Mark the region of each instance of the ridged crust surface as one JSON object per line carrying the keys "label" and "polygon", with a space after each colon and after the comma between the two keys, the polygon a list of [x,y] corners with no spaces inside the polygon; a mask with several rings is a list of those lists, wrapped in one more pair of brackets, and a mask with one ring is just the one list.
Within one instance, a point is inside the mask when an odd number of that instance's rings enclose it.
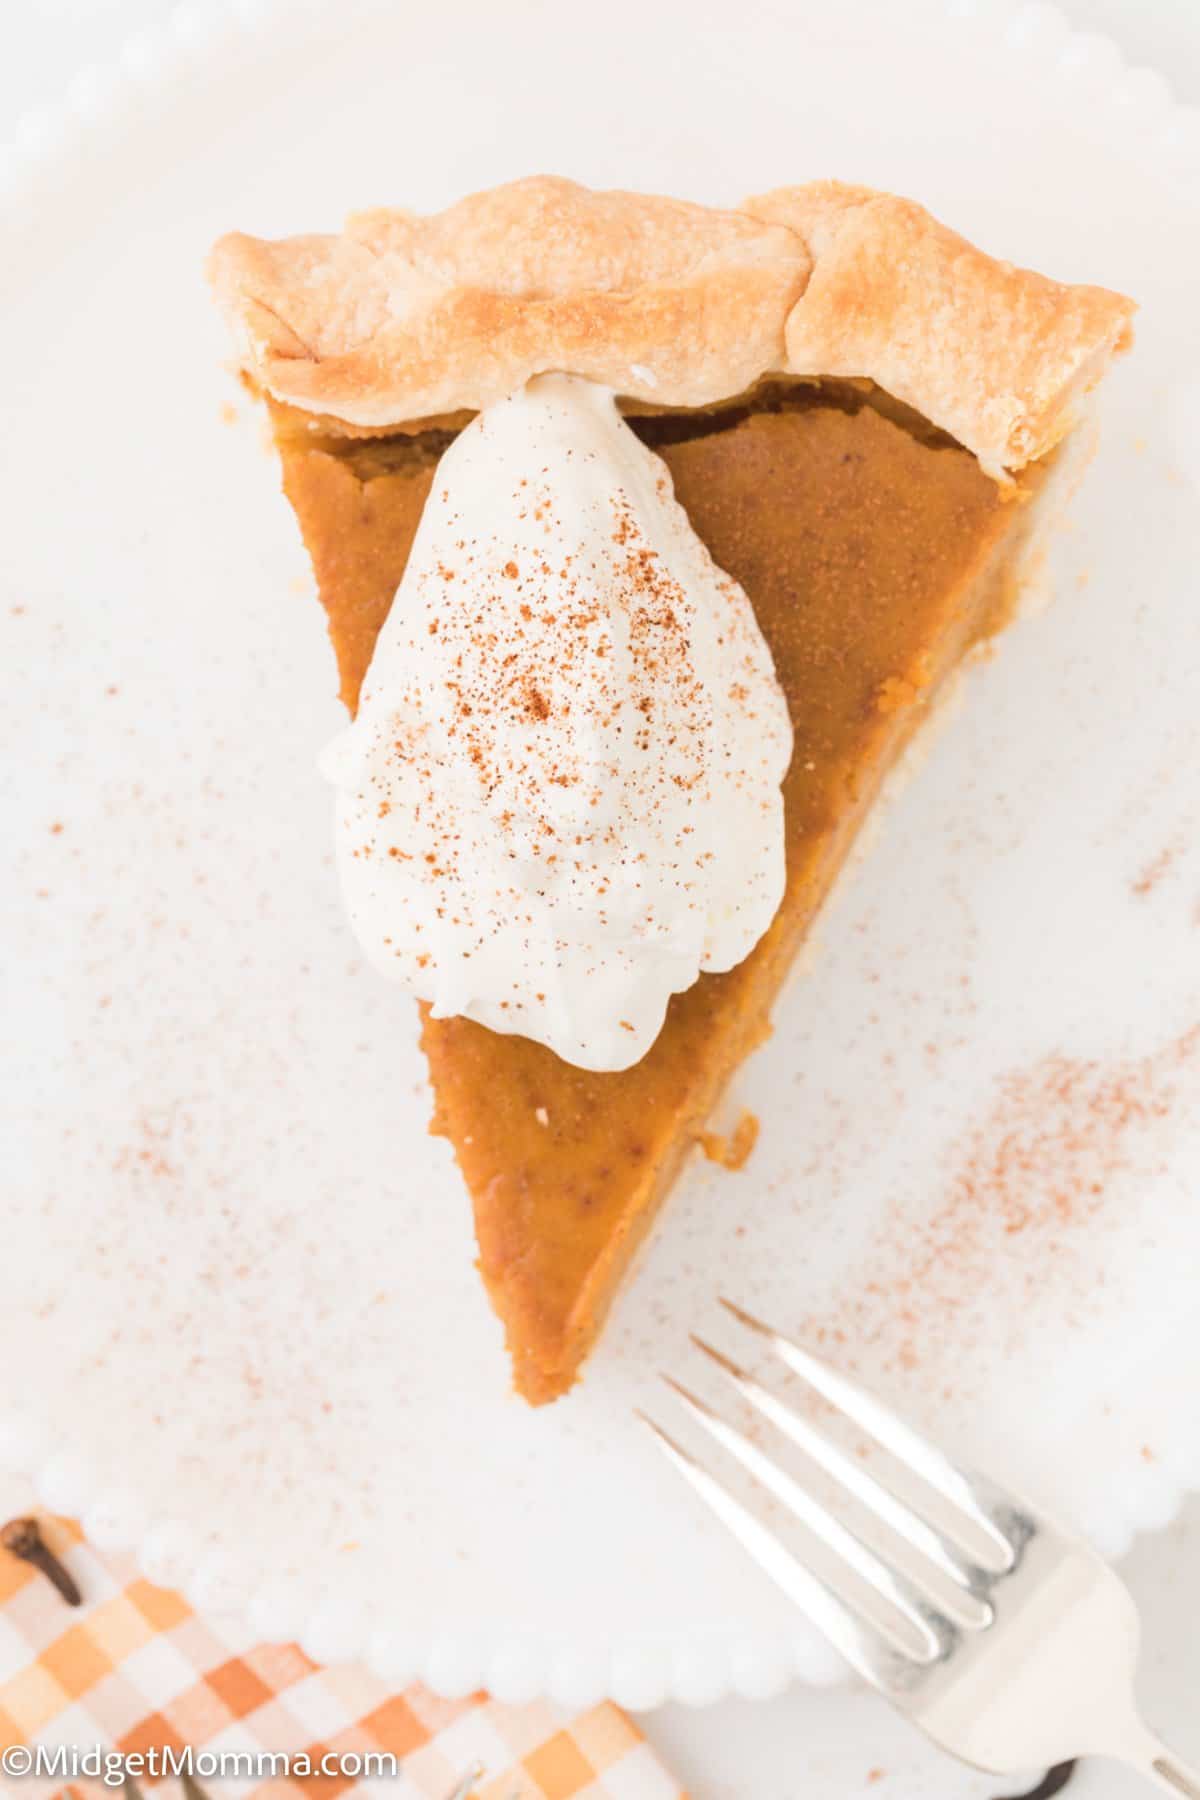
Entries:
{"label": "ridged crust surface", "polygon": [[727,211],[657,196],[593,190],[545,175],[486,190],[432,216],[380,209],[351,217],[343,233],[268,240],[230,233],[211,252],[210,275],[246,372],[278,401],[364,429],[484,408],[541,371],[562,370],[588,377],[632,399],[670,407],[701,407],[742,392],[764,375],[867,377],[957,439],[998,479],[1045,454],[1070,429],[1074,402],[1129,340],[1133,302],[1102,287],[1065,285],[985,255],[908,199],[829,181],[779,189]]}

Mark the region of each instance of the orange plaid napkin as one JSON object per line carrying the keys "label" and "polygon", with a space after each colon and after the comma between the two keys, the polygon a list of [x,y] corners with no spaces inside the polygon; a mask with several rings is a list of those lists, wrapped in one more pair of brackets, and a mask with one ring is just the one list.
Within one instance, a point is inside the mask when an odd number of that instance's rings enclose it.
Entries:
{"label": "orange plaid napkin", "polygon": [[[446,1702],[417,1684],[396,1695],[362,1667],[318,1668],[296,1645],[241,1647],[194,1613],[183,1599],[140,1578],[131,1558],[101,1557],[67,1521],[43,1520],[44,1539],[77,1580],[85,1604],[70,1609],[42,1574],[0,1550],[0,1745],[114,1749],[127,1754],[165,1748],[212,1752],[305,1751],[316,1769],[326,1753],[391,1751],[401,1764],[399,1773],[355,1780],[343,1774],[230,1779],[196,1771],[209,1800],[331,1800],[350,1789],[373,1800],[451,1800],[476,1767],[484,1771],[469,1789],[471,1800],[685,1800],[681,1790],[622,1711],[606,1703],[572,1719],[547,1703],[507,1708],[482,1695]],[[62,1781],[33,1774],[17,1783],[9,1773],[0,1784],[22,1800],[41,1800],[64,1791]],[[72,1784],[71,1795],[119,1792],[95,1781]],[[181,1785],[172,1778],[161,1791],[175,1800]]]}

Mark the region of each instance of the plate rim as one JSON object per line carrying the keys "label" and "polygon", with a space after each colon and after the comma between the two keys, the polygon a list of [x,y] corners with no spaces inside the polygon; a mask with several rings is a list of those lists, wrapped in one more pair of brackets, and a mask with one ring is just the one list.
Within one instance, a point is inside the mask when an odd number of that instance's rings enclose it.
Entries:
{"label": "plate rim", "polygon": [[[0,140],[0,209],[19,208],[56,164],[68,166],[82,153],[92,129],[104,129],[145,90],[168,88],[203,57],[233,51],[284,15],[319,19],[335,10],[340,0],[179,0],[162,19],[123,34],[110,56],[78,67],[56,98],[22,111],[8,140]],[[584,1666],[571,1645],[533,1643],[515,1628],[491,1643],[485,1658],[485,1683],[496,1699],[518,1704],[542,1695],[575,1707],[607,1698],[641,1711],[672,1699],[708,1704],[727,1697],[768,1698],[795,1679],[817,1687],[839,1678],[836,1667],[806,1658],[799,1647],[781,1662],[776,1641],[759,1653],[751,1640],[717,1666],[716,1652],[704,1659],[690,1640],[654,1645],[641,1640],[614,1647],[603,1666]],[[324,1602],[289,1617],[289,1595],[277,1590],[245,1600],[226,1552],[216,1548],[201,1558],[183,1588],[197,1609],[230,1618],[263,1637],[293,1636],[315,1661],[327,1666],[363,1659],[378,1676],[400,1685],[418,1675],[436,1694],[455,1699],[477,1686],[476,1647],[462,1634],[436,1634],[417,1642],[391,1628],[390,1610],[369,1618]],[[1129,61],[1112,35],[1078,29],[1048,0],[1029,0],[1010,14],[994,0],[932,0],[945,19],[1004,30],[1005,37],[1052,53],[1063,67],[1091,60],[1106,72],[1105,95],[1125,133],[1154,139],[1187,169],[1200,170],[1200,108],[1181,103],[1158,71]],[[0,1410],[0,1468],[29,1481],[44,1505],[80,1518],[87,1538],[99,1550],[132,1551],[146,1577],[170,1585],[170,1567],[185,1558],[181,1531],[169,1518],[141,1518],[135,1494],[121,1507],[97,1510],[84,1473],[41,1422],[16,1410]],[[1200,1463],[1169,1482],[1170,1496],[1153,1521],[1131,1516],[1127,1522],[1128,1540],[1168,1526],[1200,1483]],[[1133,88],[1140,94],[1135,117],[1120,102]]]}

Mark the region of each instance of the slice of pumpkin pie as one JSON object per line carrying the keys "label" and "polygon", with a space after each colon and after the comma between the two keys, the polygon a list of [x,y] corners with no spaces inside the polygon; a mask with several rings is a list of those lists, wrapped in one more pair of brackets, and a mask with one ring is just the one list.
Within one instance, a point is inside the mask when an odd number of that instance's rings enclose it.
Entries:
{"label": "slice of pumpkin pie", "polygon": [[601,1328],[623,1275],[732,1072],[763,1036],[782,982],[885,777],[950,675],[1008,620],[1085,396],[1129,339],[1132,302],[1098,287],[1067,286],[985,256],[908,200],[829,182],[779,190],[729,211],[536,177],[473,196],[433,217],[381,210],[353,217],[344,233],[265,241],[234,233],[215,246],[210,273],[248,380],[264,399],[328,621],[351,725],[325,757],[338,793],[338,859],[352,926],[375,965],[418,995],[437,1130],[450,1140],[474,1204],[482,1276],[506,1331],[518,1392],[537,1404],[566,1393]]}

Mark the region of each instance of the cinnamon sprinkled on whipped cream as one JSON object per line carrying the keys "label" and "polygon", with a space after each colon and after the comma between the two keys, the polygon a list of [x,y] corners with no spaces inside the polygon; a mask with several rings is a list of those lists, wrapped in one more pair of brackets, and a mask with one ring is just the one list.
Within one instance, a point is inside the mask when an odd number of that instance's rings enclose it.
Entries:
{"label": "cinnamon sprinkled on whipped cream", "polygon": [[326,751],[322,767],[338,788],[337,837],[341,880],[353,928],[374,965],[432,1003],[435,1015],[465,1014],[494,1029],[534,1037],[580,1067],[614,1071],[639,1061],[656,1038],[671,994],[744,959],[771,922],[785,887],[781,784],[792,750],[787,708],[745,592],[714,563],[674,498],[667,468],[628,431],[608,391],[574,377],[547,374],[478,416],[444,453],[403,579],[375,650],[354,724]]}

